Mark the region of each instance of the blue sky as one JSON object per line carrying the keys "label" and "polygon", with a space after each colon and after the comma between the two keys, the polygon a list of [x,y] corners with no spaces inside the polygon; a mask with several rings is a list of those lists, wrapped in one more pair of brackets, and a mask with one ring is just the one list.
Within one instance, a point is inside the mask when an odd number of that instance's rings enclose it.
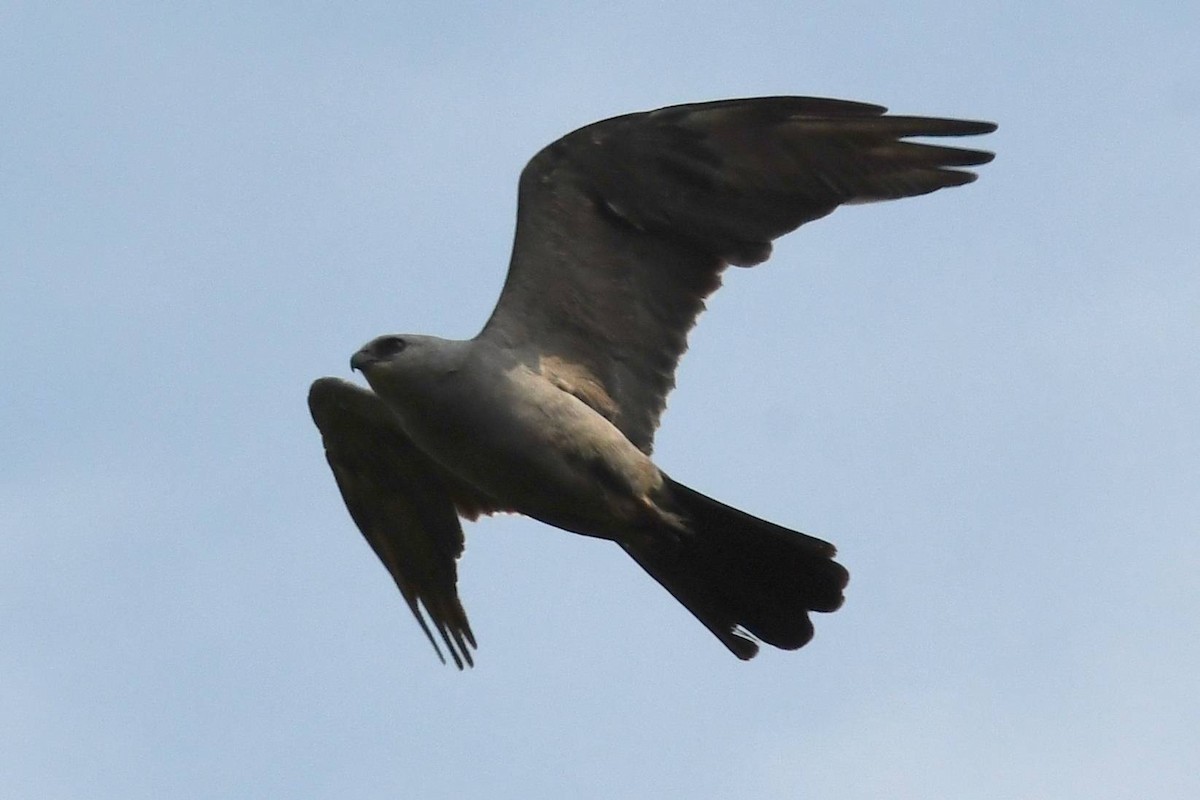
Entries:
{"label": "blue sky", "polygon": [[[0,631],[0,796],[49,798],[410,797],[733,798],[1191,798],[1200,794],[1199,672],[1200,236],[1194,193],[1200,174],[1200,13],[1193,3],[908,4],[901,9],[862,3],[536,3],[190,4],[0,4],[0,430]],[[303,401],[308,382],[324,374],[348,376],[347,357],[371,336],[398,330],[470,337],[493,305],[508,260],[518,171],[540,146],[593,119],[679,102],[761,94],[819,94],[882,103],[898,112],[995,119],[997,159],[973,186],[899,203],[844,209],[782,241],[769,264],[731,274],[691,338],[655,453],[674,477],[746,510],[837,542],[853,577],[843,610],[817,619],[817,638],[805,649],[740,663],[616,548],[512,517],[470,523],[459,585],[481,645],[474,672],[441,667],[341,504]]]}

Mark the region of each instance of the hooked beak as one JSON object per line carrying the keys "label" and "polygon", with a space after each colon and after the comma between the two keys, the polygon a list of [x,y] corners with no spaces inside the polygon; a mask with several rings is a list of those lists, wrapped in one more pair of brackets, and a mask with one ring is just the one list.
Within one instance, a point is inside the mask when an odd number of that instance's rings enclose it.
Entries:
{"label": "hooked beak", "polygon": [[358,351],[351,357],[350,364],[352,371],[357,370],[365,373],[365,369],[378,360],[377,356],[370,352],[369,349],[364,347]]}

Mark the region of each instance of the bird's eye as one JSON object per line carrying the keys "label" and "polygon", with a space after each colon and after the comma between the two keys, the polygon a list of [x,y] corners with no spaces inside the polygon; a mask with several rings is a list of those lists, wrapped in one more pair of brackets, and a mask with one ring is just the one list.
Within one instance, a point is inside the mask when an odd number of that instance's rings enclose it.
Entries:
{"label": "bird's eye", "polygon": [[375,348],[376,353],[381,357],[389,357],[397,354],[404,350],[407,344],[405,340],[398,336],[389,336],[379,340]]}

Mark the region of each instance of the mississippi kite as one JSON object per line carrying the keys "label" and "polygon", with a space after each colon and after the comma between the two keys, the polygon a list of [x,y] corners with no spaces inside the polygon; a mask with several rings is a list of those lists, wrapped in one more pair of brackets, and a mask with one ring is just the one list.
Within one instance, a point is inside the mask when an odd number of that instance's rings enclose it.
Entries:
{"label": "mississippi kite", "polygon": [[977,176],[961,168],[988,163],[992,153],[908,141],[912,137],[966,136],[990,133],[996,126],[985,122],[886,115],[880,106],[820,98],[774,97],[681,105],[604,120],[572,132],[539,152],[521,172],[515,242],[505,285],[490,319],[473,340],[451,341],[420,335],[388,335],[371,340],[350,359],[374,391],[334,378],[319,378],[310,389],[309,404],[339,489],[354,521],[390,573],[439,657],[445,661],[426,614],[458,668],[473,663],[474,636],[457,592],[456,561],[464,548],[460,517],[515,511],[562,529],[616,542],[738,657],[749,660],[761,643],[796,650],[812,638],[809,611],[832,612],[842,604],[849,573],[833,559],[835,546],[725,506],[670,479],[650,458],[655,431],[689,330],[729,264],[747,268],[767,260],[773,240],[846,204],[910,197],[968,183]]}

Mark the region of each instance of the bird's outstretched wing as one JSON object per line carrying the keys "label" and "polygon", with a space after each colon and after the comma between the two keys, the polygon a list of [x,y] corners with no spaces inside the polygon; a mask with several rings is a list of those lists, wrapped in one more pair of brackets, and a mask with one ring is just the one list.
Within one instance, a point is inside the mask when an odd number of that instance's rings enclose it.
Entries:
{"label": "bird's outstretched wing", "polygon": [[608,119],[577,130],[540,151],[524,169],[520,182],[517,230],[509,272],[499,301],[481,335],[539,358],[542,372],[610,419],[635,444],[648,453],[688,332],[727,265],[751,266],[767,259],[774,239],[845,204],[909,197],[971,182],[976,175],[961,168],[990,162],[992,153],[905,141],[909,138],[986,134],[996,127],[985,122],[885,115],[884,107],[829,99],[774,97],[682,105]]}
{"label": "bird's outstretched wing", "polygon": [[477,646],[456,588],[456,560],[463,551],[464,539],[456,508],[468,518],[492,510],[466,487],[459,486],[406,437],[390,410],[378,396],[351,383],[334,378],[321,378],[312,384],[308,400],[313,419],[322,434],[326,456],[347,507],[355,523],[392,576],[401,593],[443,663],[445,659],[421,611],[422,606],[458,668],[473,664],[471,649]]}

